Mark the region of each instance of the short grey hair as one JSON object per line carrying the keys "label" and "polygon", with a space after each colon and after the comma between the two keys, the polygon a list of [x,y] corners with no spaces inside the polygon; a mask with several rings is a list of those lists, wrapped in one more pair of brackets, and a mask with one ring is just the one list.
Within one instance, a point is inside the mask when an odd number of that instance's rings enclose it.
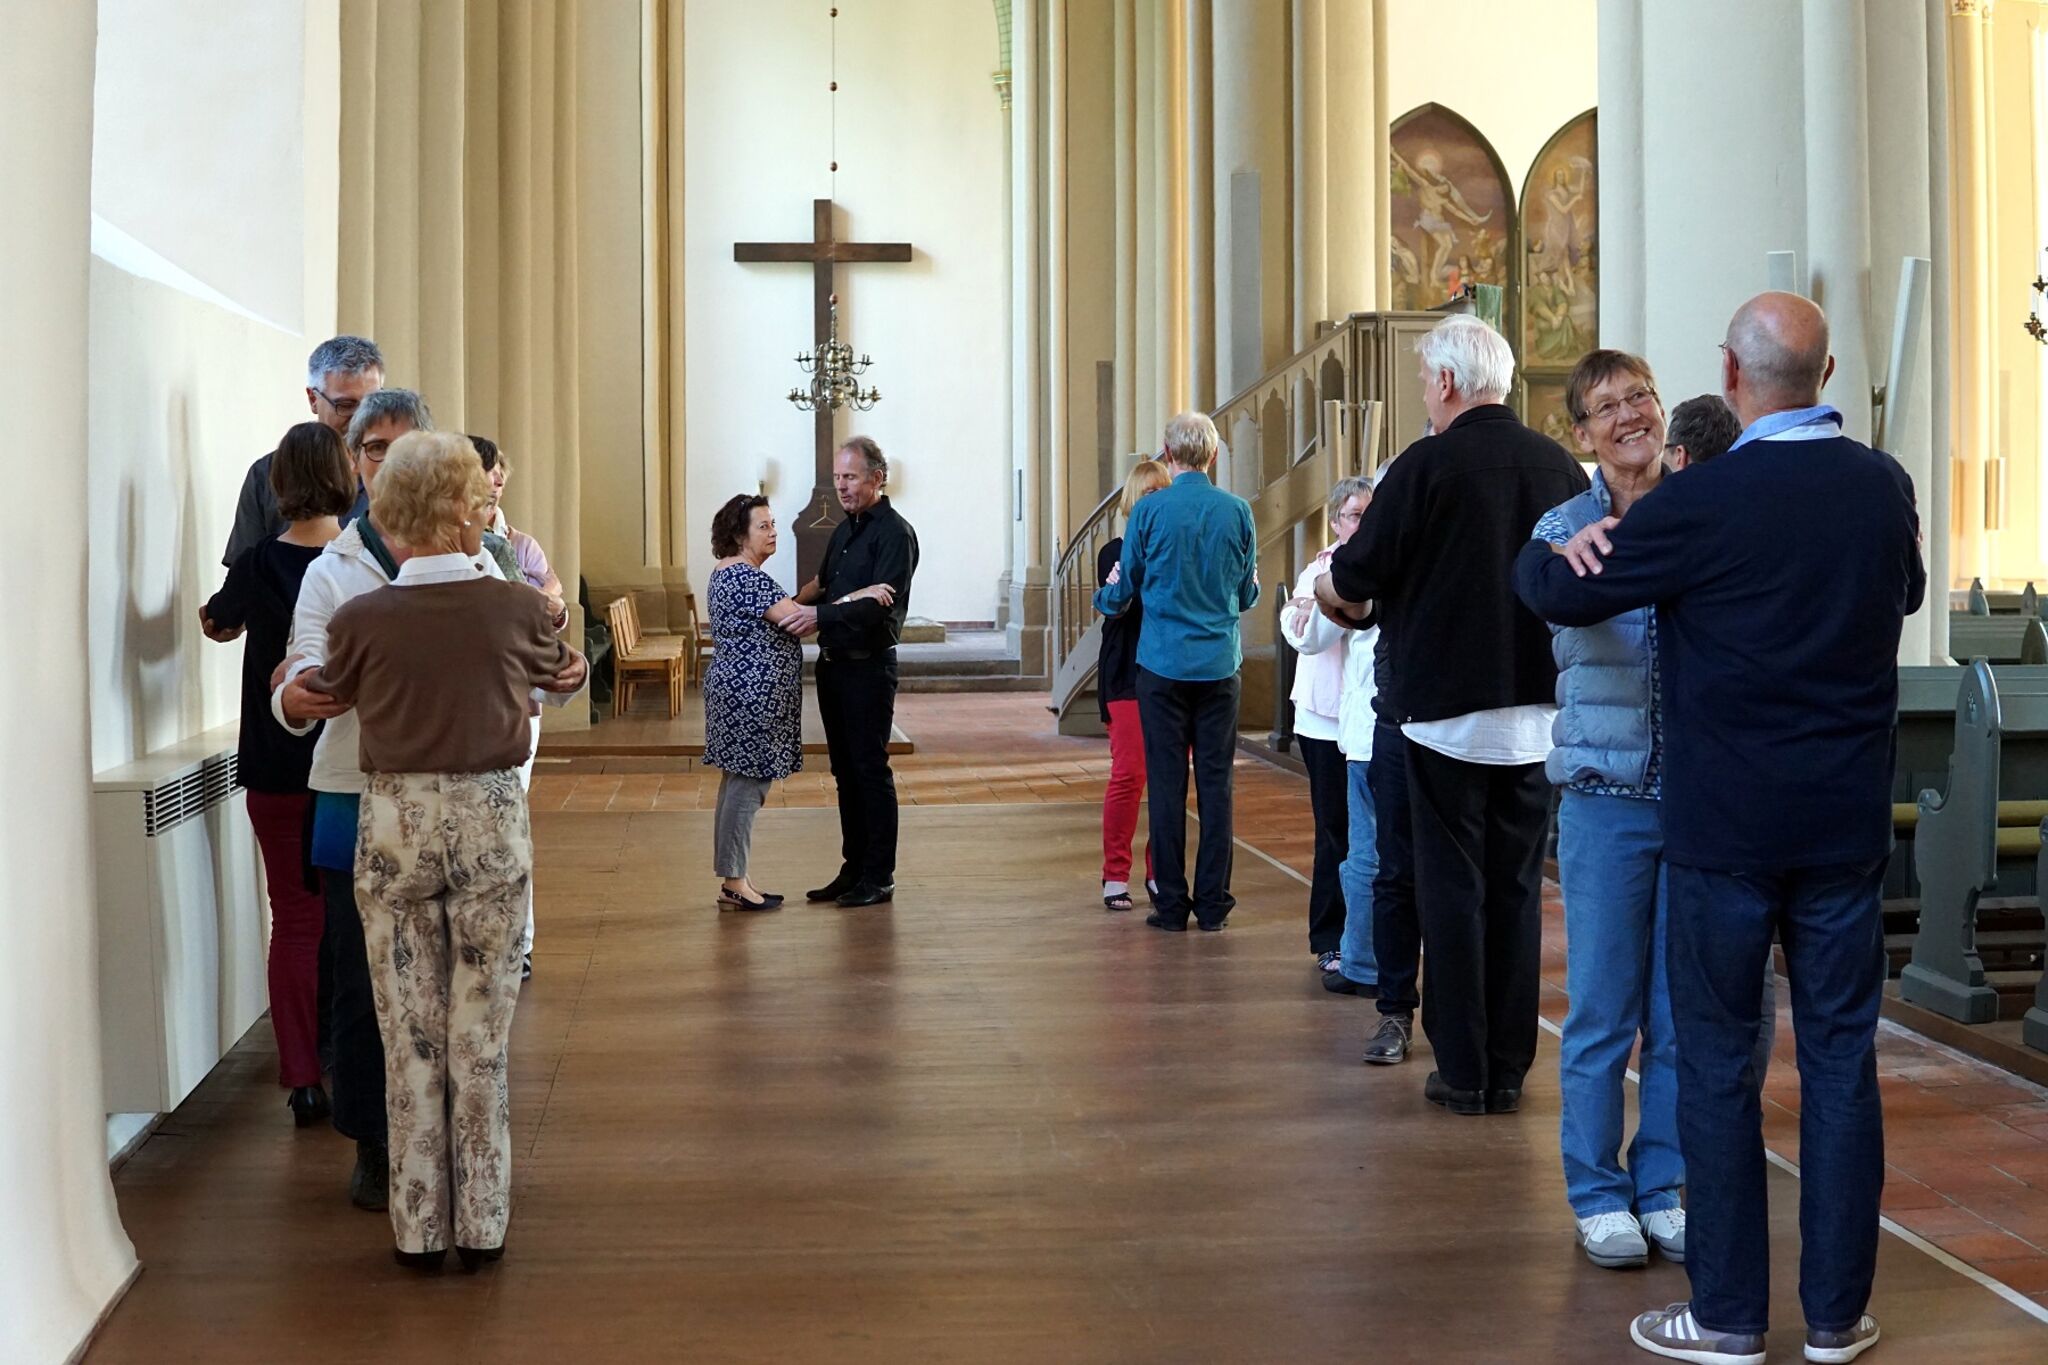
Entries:
{"label": "short grey hair", "polygon": [[1417,342],[1417,351],[1432,372],[1449,371],[1455,391],[1465,398],[1485,402],[1502,402],[1513,385],[1514,357],[1506,339],[1485,322],[1471,315],[1454,315],[1446,318]]}
{"label": "short grey hair", "polygon": [[349,424],[346,439],[350,450],[360,450],[370,427],[394,419],[402,419],[409,422],[413,430],[430,432],[435,429],[429,408],[424,399],[415,391],[402,388],[384,388],[366,396],[357,407]]}
{"label": "short grey hair", "polygon": [[340,335],[323,342],[313,350],[307,362],[308,388],[323,388],[327,375],[336,373],[354,375],[374,369],[381,373],[385,368],[385,361],[377,345],[369,339],[351,335]]}
{"label": "short grey hair", "polygon": [[1187,411],[1174,416],[1166,426],[1163,441],[1165,458],[1171,463],[1184,469],[1198,471],[1207,469],[1214,460],[1220,447],[1220,438],[1212,419],[1200,411]]}
{"label": "short grey hair", "polygon": [[851,450],[862,456],[867,474],[880,474],[882,482],[886,484],[888,473],[888,462],[879,444],[872,438],[865,435],[854,435],[839,444],[837,449],[841,451]]}
{"label": "short grey hair", "polygon": [[1333,523],[1346,502],[1356,496],[1362,496],[1370,500],[1373,486],[1371,480],[1363,476],[1349,476],[1338,481],[1330,491],[1326,504],[1327,517]]}

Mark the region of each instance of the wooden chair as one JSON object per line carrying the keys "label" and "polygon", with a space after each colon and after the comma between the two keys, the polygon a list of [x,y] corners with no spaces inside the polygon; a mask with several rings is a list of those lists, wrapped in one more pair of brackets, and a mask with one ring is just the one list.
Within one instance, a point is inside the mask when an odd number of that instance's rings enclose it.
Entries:
{"label": "wooden chair", "polygon": [[687,666],[692,677],[700,684],[715,651],[709,631],[700,618],[694,592],[685,592],[684,599],[687,626],[684,638],[688,655]]}
{"label": "wooden chair", "polygon": [[658,681],[666,685],[668,696],[668,715],[671,720],[680,714],[683,698],[683,653],[678,642],[641,639],[636,615],[630,594],[616,599],[606,607],[607,619],[614,638],[614,716],[625,715],[635,686]]}

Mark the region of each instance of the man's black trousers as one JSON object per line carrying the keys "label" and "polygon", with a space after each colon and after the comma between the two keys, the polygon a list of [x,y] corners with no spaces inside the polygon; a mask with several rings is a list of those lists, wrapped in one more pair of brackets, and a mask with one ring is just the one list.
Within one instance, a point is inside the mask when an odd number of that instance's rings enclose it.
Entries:
{"label": "man's black trousers", "polygon": [[816,668],[817,698],[826,735],[831,770],[836,784],[842,836],[842,872],[857,882],[879,886],[894,885],[898,837],[897,797],[887,747],[892,730],[899,671],[893,653],[864,659],[822,658]]}
{"label": "man's black trousers", "polygon": [[[1233,852],[1232,785],[1241,683],[1236,675],[1216,681],[1180,681],[1139,668],[1137,690],[1147,769],[1150,846],[1158,895],[1157,914],[1166,921],[1184,923],[1191,912],[1204,925],[1220,925],[1235,905],[1229,889]],[[1186,872],[1186,801],[1191,751],[1200,827],[1192,894]]]}
{"label": "man's black trousers", "polygon": [[1456,1090],[1519,1090],[1535,1055],[1541,955],[1541,868],[1552,793],[1542,764],[1486,765],[1454,759],[1412,740],[1407,744],[1417,903],[1423,936],[1423,1024],[1443,1080]]}

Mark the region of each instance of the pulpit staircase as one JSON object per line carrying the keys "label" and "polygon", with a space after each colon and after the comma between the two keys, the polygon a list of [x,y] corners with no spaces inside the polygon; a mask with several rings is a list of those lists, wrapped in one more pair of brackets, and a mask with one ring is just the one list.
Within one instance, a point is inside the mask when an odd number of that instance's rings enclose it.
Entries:
{"label": "pulpit staircase", "polygon": [[[1322,541],[1326,495],[1338,478],[1376,470],[1386,429],[1420,431],[1419,396],[1414,396],[1411,341],[1441,320],[1440,312],[1352,314],[1211,412],[1225,447],[1216,474],[1224,487],[1246,488],[1242,462],[1255,461],[1261,476],[1249,497],[1260,551],[1262,600],[1254,610],[1275,622],[1303,562]],[[1049,704],[1063,734],[1101,733],[1094,699],[1102,625],[1092,605],[1098,554],[1121,530],[1118,488],[1110,491],[1076,530],[1057,558],[1051,597],[1051,693]],[[1294,654],[1267,644],[1278,632],[1255,629],[1247,619],[1245,714],[1272,709],[1276,740],[1292,734],[1286,698],[1292,682]]]}

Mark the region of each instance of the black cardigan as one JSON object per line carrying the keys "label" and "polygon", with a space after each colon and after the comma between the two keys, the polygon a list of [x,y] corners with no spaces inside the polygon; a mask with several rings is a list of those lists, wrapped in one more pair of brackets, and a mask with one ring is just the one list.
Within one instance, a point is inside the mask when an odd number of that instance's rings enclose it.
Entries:
{"label": "black cardigan", "polygon": [[[1135,701],[1138,664],[1136,656],[1143,615],[1142,604],[1134,599],[1128,609],[1120,616],[1103,618],[1100,641],[1097,692],[1101,719],[1106,726],[1109,722],[1109,703],[1119,701]],[[1119,564],[1124,538],[1120,536],[1112,539],[1099,550],[1097,565],[1097,587],[1105,586],[1110,571]]]}
{"label": "black cardigan", "polygon": [[1512,564],[1542,514],[1590,486],[1578,463],[1554,441],[1524,426],[1505,405],[1484,405],[1462,413],[1444,431],[1411,444],[1387,470],[1357,531],[1332,559],[1333,585],[1346,600],[1376,602],[1388,644],[1392,691],[1387,703],[1399,721],[1432,721],[1503,707],[1554,702],[1556,673],[1548,628],[1514,596]]}

